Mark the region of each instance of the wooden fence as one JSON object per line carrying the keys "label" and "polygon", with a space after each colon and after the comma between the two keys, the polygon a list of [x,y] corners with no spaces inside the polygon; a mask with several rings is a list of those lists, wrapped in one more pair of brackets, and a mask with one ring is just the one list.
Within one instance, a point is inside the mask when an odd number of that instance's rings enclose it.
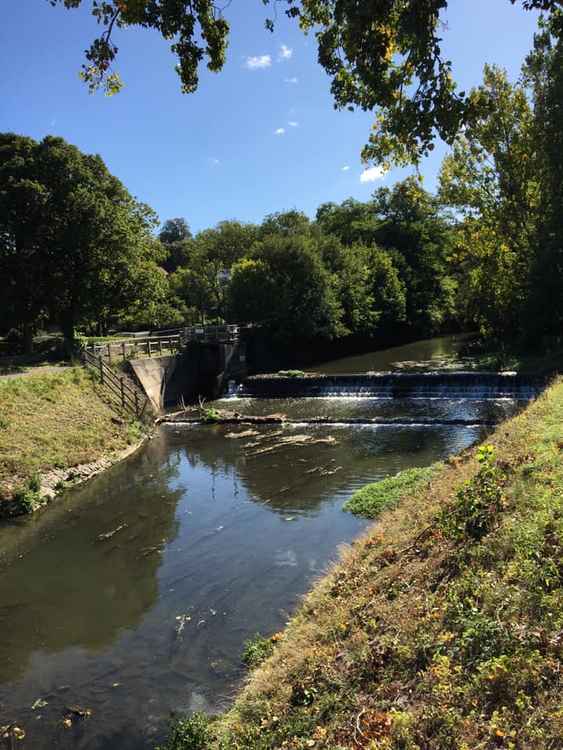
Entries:
{"label": "wooden fence", "polygon": [[128,339],[97,344],[91,344],[85,347],[87,352],[97,357],[101,358],[110,362],[114,360],[123,360],[129,357],[144,356],[161,356],[164,354],[176,354],[182,347],[182,339],[179,333],[171,336],[163,337],[137,338],[133,337]]}
{"label": "wooden fence", "polygon": [[236,343],[240,338],[240,326],[236,325],[204,325],[200,326],[191,326],[181,329],[177,333],[141,338],[131,337],[126,339],[110,341],[86,346],[86,351],[93,355],[109,362],[139,356],[161,356],[165,354],[176,354],[190,342],[207,343]]}
{"label": "wooden fence", "polygon": [[86,367],[97,373],[101,383],[115,400],[117,400],[123,409],[133,414],[138,418],[143,418],[150,400],[146,396],[127,382],[127,377],[118,375],[109,365],[105,363],[103,357],[94,354],[87,350],[83,351],[83,360]]}

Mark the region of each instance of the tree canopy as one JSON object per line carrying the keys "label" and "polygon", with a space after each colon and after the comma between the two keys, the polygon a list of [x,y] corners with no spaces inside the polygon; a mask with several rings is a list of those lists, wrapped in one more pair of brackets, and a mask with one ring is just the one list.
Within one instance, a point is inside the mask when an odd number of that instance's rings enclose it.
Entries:
{"label": "tree canopy", "polygon": [[133,198],[119,180],[110,174],[100,157],[84,154],[61,138],[47,137],[42,142],[10,133],[0,134],[0,273],[5,286],[2,304],[7,317],[23,327],[28,336],[41,319],[48,317],[59,321],[67,339],[73,339],[76,324],[95,321],[103,324],[149,290],[158,267],[161,247],[151,234],[157,220],[151,209]]}
{"label": "tree canopy", "polygon": [[[432,149],[436,133],[451,144],[461,124],[475,114],[475,103],[457,89],[452,74],[452,62],[445,57],[442,50],[444,28],[439,16],[453,0],[260,0],[276,12],[280,5],[289,17],[295,19],[303,30],[316,35],[319,62],[332,79],[331,88],[335,106],[378,111],[376,122],[363,155],[366,159],[406,161],[418,160]],[[82,76],[92,91],[103,86],[108,93],[115,93],[121,86],[119,76],[112,66],[119,51],[112,37],[115,28],[136,26],[153,29],[170,41],[183,91],[189,93],[198,89],[200,64],[217,73],[225,65],[230,27],[225,14],[231,3],[223,5],[209,0],[47,0],[52,6],[61,5],[68,9],[90,4],[92,14],[104,30],[87,51]],[[526,10],[538,10],[555,14],[560,13],[561,0],[505,0]],[[265,20],[266,28],[273,30],[275,21],[270,18]]]}

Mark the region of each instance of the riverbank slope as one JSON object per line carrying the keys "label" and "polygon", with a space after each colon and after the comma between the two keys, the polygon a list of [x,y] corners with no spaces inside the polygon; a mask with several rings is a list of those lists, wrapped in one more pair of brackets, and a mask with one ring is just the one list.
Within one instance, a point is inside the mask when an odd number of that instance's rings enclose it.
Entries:
{"label": "riverbank slope", "polygon": [[449,460],[424,489],[402,498],[398,507],[383,514],[366,535],[342,553],[341,559],[307,596],[284,633],[274,636],[274,654],[253,672],[230,712],[209,723],[200,715],[176,725],[167,745],[175,750],[239,750],[368,748],[372,750],[469,750],[503,748],[546,750],[559,747],[563,731],[562,693],[563,603],[563,379],[559,379],[521,414],[498,427],[486,445]]}
{"label": "riverbank slope", "polygon": [[30,512],[39,507],[67,482],[85,479],[103,469],[138,443],[141,438],[141,427],[126,416],[118,414],[105,399],[101,389],[84,369],[79,367],[67,367],[57,371],[0,379],[0,518]]}

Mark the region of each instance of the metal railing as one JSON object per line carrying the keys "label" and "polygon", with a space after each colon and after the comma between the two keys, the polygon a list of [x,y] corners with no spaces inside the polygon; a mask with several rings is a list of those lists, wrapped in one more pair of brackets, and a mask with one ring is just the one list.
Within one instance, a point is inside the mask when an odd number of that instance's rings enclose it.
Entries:
{"label": "metal railing", "polygon": [[105,363],[102,357],[85,350],[83,353],[83,361],[86,367],[93,371],[98,375],[101,385],[105,387],[110,395],[120,404],[123,409],[131,413],[138,418],[142,418],[145,414],[149,401],[148,397],[130,384],[125,376],[118,375],[109,365]]}

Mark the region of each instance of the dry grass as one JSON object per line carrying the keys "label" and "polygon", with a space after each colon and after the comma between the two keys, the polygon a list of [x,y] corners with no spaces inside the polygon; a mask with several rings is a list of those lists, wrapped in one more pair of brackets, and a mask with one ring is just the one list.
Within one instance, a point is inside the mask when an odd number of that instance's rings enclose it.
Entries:
{"label": "dry grass", "polygon": [[424,492],[415,492],[394,510],[386,512],[364,537],[342,553],[341,559],[305,599],[270,658],[253,672],[231,711],[210,723],[206,732],[192,733],[186,720],[167,747],[176,750],[301,750],[306,748],[388,750],[562,750],[563,727],[561,658],[563,643],[563,381],[559,381],[523,413],[497,429],[490,441],[495,450],[470,451],[449,461]]}
{"label": "dry grass", "polygon": [[116,413],[105,401],[91,377],[82,368],[72,368],[61,372],[10,379],[0,381],[0,500],[10,497],[13,491],[36,475],[54,468],[67,468],[99,459],[102,455],[125,448],[135,437],[130,424],[114,422]]}

